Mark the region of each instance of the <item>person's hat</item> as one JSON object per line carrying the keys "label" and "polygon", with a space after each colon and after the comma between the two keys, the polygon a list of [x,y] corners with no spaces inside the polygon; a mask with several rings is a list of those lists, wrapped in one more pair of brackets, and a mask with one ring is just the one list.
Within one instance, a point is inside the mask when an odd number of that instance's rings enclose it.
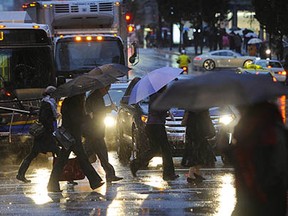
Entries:
{"label": "person's hat", "polygon": [[182,54],[186,54],[186,50],[184,49],[182,49],[181,52]]}
{"label": "person's hat", "polygon": [[57,88],[53,86],[49,86],[44,90],[44,94],[48,94],[49,95],[55,91],[56,89]]}

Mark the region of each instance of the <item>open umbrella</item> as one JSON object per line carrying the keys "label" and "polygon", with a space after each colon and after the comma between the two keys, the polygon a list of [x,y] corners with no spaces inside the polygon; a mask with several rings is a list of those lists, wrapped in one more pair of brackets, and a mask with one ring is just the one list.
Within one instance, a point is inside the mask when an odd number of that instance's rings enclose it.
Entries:
{"label": "open umbrella", "polygon": [[137,83],[133,88],[131,92],[131,94],[129,98],[129,104],[135,104],[158,91],[159,90],[177,77],[183,70],[179,68],[167,67],[163,67],[152,71],[140,79]]}
{"label": "open umbrella", "polygon": [[52,96],[55,97],[70,97],[76,95],[82,94],[88,91],[103,88],[117,81],[118,79],[113,76],[109,74],[93,75],[88,74],[84,74],[82,75],[77,77],[61,85],[53,92]]}
{"label": "open umbrella", "polygon": [[253,32],[247,32],[249,33],[245,34],[246,35],[244,36],[249,38],[250,37],[256,38],[259,36],[255,33]]}
{"label": "open umbrella", "polygon": [[84,93],[88,91],[106,87],[107,86],[117,81],[118,81],[117,77],[122,77],[128,75],[128,70],[129,72],[130,68],[124,65],[115,63],[110,63],[112,64],[105,64],[101,66],[97,67],[96,67],[87,73],[77,77],[58,87],[56,91],[53,94],[54,97],[70,97],[75,95]]}
{"label": "open umbrella", "polygon": [[270,75],[240,74],[225,72],[218,73],[213,73],[202,75],[189,79],[174,81],[159,97],[152,105],[155,109],[169,109],[173,107],[181,108],[189,110],[193,110],[206,109],[212,107],[228,105],[246,105],[264,101],[275,98],[282,95],[287,95],[288,93],[287,87],[279,83],[273,82]]}
{"label": "open umbrella", "polygon": [[89,72],[87,73],[90,75],[95,75],[108,74],[115,77],[120,77],[127,76],[130,69],[130,68],[124,65],[115,63],[111,63],[109,64],[105,64],[101,66],[97,67],[96,67]]}
{"label": "open umbrella", "polygon": [[258,38],[253,38],[249,40],[248,43],[249,44],[255,44],[262,43],[262,40]]}

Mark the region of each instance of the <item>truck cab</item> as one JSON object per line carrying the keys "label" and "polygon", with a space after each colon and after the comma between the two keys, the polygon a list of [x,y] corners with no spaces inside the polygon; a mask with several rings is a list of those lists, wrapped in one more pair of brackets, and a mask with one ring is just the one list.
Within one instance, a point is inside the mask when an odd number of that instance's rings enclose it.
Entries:
{"label": "truck cab", "polygon": [[89,71],[95,67],[110,63],[117,63],[128,66],[128,55],[132,57],[129,62],[133,64],[137,58],[137,52],[135,44],[128,44],[127,39],[127,24],[125,18],[125,8],[121,1],[109,0],[104,1],[96,0],[85,0],[81,1],[74,0],[70,1],[38,1],[31,3],[24,4],[23,9],[28,12],[33,21],[49,25],[54,36],[54,53],[56,64],[56,73],[57,77],[71,78],[78,75]]}

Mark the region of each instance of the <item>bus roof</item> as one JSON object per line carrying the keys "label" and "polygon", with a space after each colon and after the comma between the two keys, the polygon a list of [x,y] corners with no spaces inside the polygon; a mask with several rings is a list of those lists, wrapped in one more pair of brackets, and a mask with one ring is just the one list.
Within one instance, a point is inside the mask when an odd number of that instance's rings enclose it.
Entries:
{"label": "bus roof", "polygon": [[0,22],[19,23],[31,23],[32,21],[31,17],[30,17],[26,11],[3,11],[1,12],[0,13]]}
{"label": "bus roof", "polygon": [[13,23],[7,22],[3,22],[1,23],[0,24],[0,29],[42,29],[46,31],[49,37],[51,37],[51,32],[48,25],[44,24],[30,23]]}

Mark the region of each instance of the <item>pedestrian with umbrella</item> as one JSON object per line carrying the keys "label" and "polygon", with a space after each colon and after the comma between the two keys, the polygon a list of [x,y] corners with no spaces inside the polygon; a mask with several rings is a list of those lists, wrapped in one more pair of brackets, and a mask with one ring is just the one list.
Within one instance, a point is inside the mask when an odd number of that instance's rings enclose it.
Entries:
{"label": "pedestrian with umbrella", "polygon": [[144,167],[157,153],[161,151],[162,155],[163,165],[163,179],[168,181],[177,179],[179,176],[175,174],[175,170],[170,146],[168,141],[167,134],[165,129],[165,125],[167,113],[167,109],[159,110],[155,110],[151,108],[151,105],[165,89],[167,84],[176,78],[183,71],[178,68],[165,67],[163,68],[157,69],[149,73],[145,76],[133,87],[129,100],[130,104],[139,102],[149,96],[148,118],[146,126],[146,130],[147,136],[149,140],[150,145],[150,149],[144,152],[141,152],[137,158],[131,161],[130,166],[131,171],[133,176],[136,176],[137,171],[142,167]]}
{"label": "pedestrian with umbrella", "polygon": [[105,128],[104,119],[106,115],[112,109],[116,107],[111,107],[105,107],[104,95],[109,94],[108,92],[110,85],[105,88],[95,90],[89,93],[88,98],[87,96],[85,106],[87,114],[87,120],[85,123],[89,129],[83,132],[85,139],[85,149],[88,156],[90,158],[96,154],[101,163],[101,167],[102,166],[106,174],[106,181],[109,182],[122,180],[124,178],[116,176],[115,171],[113,165],[109,163],[107,146],[105,140]]}
{"label": "pedestrian with umbrella", "polygon": [[264,75],[244,74],[239,74],[220,72],[222,73],[202,75],[191,79],[177,81],[166,90],[157,100],[153,105],[153,109],[161,109],[175,107],[179,107],[191,110],[197,110],[206,109],[214,106],[233,105],[237,106],[241,113],[240,121],[235,127],[234,132],[233,145],[229,147],[230,159],[234,165],[236,181],[236,191],[237,203],[233,215],[249,216],[260,215],[286,215],[286,197],[288,168],[287,163],[287,130],[284,125],[280,112],[273,100],[282,95],[288,95],[287,87],[278,83],[274,83],[269,76]]}
{"label": "pedestrian with umbrella", "polygon": [[67,149],[63,147],[58,158],[54,164],[47,187],[49,192],[61,192],[59,182],[63,168],[68,161],[69,156],[72,150],[79,160],[80,166],[89,181],[91,189],[95,189],[102,186],[104,183],[99,175],[89,161],[82,144],[82,127],[85,114],[84,101],[85,103],[85,92],[103,88],[118,80],[116,75],[119,71],[116,64],[114,69],[110,67],[109,72],[105,73],[99,68],[94,69],[101,72],[98,74],[84,74],[75,78],[60,86],[53,92],[53,97],[66,97],[63,102],[61,107],[62,121],[62,125],[66,130],[74,139],[75,141],[72,146]]}
{"label": "pedestrian with umbrella", "polygon": [[200,111],[185,111],[184,117],[185,123],[182,120],[182,125],[186,125],[185,144],[185,148],[182,160],[181,165],[185,167],[189,167],[188,177],[187,178],[187,182],[190,183],[200,182],[206,179],[201,175],[200,167],[205,166],[212,166],[215,164],[216,158],[208,140],[209,138],[213,138],[216,134],[215,133],[215,129],[212,122],[210,118],[209,111],[207,110],[202,110]]}
{"label": "pedestrian with umbrella", "polygon": [[232,215],[235,216],[243,215],[252,216],[257,215],[266,216],[275,215],[286,216],[287,172],[287,143],[286,130],[284,126],[281,114],[276,104],[266,101],[255,104],[239,107],[241,115],[239,122],[235,127],[233,135],[233,142],[227,155],[231,155],[229,159],[235,167],[236,192],[237,202]]}
{"label": "pedestrian with umbrella", "polygon": [[79,94],[69,97],[65,98],[62,104],[61,110],[62,118],[62,125],[71,135],[75,139],[75,143],[68,149],[63,147],[60,152],[59,156],[53,166],[50,176],[48,184],[48,192],[61,192],[59,182],[64,166],[67,164],[71,150],[77,156],[80,166],[85,175],[89,179],[90,186],[93,190],[103,185],[104,183],[99,175],[93,167],[89,161],[87,156],[84,150],[83,145],[81,141],[82,133],[81,126],[83,123],[85,113],[84,108],[84,100],[85,94]]}

